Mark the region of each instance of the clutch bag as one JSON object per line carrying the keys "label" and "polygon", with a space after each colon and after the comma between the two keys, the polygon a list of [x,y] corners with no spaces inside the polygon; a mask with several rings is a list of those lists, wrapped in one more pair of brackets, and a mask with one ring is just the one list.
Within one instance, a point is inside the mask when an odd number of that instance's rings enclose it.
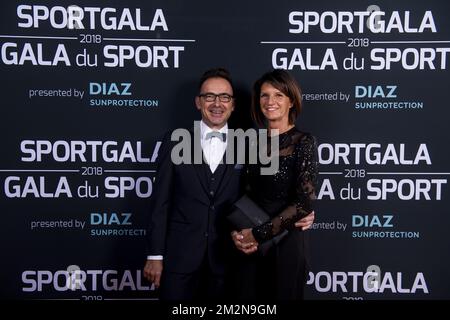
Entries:
{"label": "clutch bag", "polygon": [[[228,219],[235,228],[239,230],[256,227],[261,225],[269,221],[270,219],[269,215],[262,209],[252,200],[247,196],[247,195],[243,195],[238,201],[234,203],[233,208],[231,212],[228,216]],[[279,243],[289,232],[285,229],[284,231],[272,238],[258,245],[258,251],[263,255],[267,254],[267,253],[271,248]]]}

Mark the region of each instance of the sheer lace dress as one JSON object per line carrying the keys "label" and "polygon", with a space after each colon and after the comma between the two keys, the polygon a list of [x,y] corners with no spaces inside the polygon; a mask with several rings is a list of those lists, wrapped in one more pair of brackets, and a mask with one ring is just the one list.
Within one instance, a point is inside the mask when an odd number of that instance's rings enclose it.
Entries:
{"label": "sheer lace dress", "polygon": [[251,198],[273,218],[270,221],[260,226],[253,229],[253,233],[256,240],[260,243],[273,237],[285,229],[289,230],[296,227],[294,225],[299,219],[313,211],[313,204],[316,197],[315,188],[317,177],[317,149],[316,142],[313,136],[307,133],[301,132],[295,127],[279,135],[279,169],[275,175],[260,175],[261,164],[249,165],[248,170],[248,175],[249,193]]}

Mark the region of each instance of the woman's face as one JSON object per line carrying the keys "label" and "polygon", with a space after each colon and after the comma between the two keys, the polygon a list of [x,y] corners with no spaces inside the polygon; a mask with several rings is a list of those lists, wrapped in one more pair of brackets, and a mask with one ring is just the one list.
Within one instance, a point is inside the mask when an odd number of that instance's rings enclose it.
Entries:
{"label": "woman's face", "polygon": [[260,102],[260,106],[261,110],[265,117],[269,121],[273,121],[282,122],[288,124],[289,122],[289,110],[292,106],[292,103],[289,97],[269,83],[266,82],[261,85]]}

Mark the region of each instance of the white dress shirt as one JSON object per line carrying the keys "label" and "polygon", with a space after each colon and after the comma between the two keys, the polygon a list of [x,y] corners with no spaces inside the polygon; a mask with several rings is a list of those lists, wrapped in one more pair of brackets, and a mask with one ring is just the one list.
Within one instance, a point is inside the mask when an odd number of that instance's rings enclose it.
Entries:
{"label": "white dress shirt", "polygon": [[214,173],[220,163],[221,163],[227,147],[227,142],[219,138],[214,136],[210,138],[206,138],[207,134],[214,131],[224,134],[228,134],[228,125],[226,124],[219,130],[214,130],[208,127],[202,120],[200,123],[201,145],[203,151],[203,155],[206,162],[209,166],[212,173]]}

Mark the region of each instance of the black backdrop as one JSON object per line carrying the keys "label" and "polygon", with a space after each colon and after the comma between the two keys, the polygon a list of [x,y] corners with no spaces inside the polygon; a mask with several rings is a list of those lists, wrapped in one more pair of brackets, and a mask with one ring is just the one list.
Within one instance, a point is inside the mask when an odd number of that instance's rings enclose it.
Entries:
{"label": "black backdrop", "polygon": [[[162,135],[169,129],[192,126],[192,120],[200,118],[193,102],[197,81],[203,70],[221,65],[232,71],[237,89],[237,109],[231,120],[232,125],[249,125],[248,118],[251,84],[264,72],[275,67],[289,68],[304,90],[304,109],[297,125],[317,137],[320,147],[320,170],[319,199],[313,231],[312,266],[306,296],[311,299],[450,299],[449,285],[448,188],[449,165],[448,102],[450,24],[448,20],[449,4],[445,1],[348,1],[344,4],[333,1],[225,1],[151,1],[80,1],[3,2],[0,21],[1,119],[2,154],[0,162],[0,197],[2,261],[0,297],[18,299],[152,299],[156,297],[149,283],[143,280],[141,274],[145,259],[144,236],[155,171],[155,162]],[[83,28],[69,29],[65,22],[69,4],[84,8]],[[370,27],[369,12],[377,10]],[[124,57],[123,66],[118,63],[120,49]],[[88,53],[90,66],[83,61]]]}

